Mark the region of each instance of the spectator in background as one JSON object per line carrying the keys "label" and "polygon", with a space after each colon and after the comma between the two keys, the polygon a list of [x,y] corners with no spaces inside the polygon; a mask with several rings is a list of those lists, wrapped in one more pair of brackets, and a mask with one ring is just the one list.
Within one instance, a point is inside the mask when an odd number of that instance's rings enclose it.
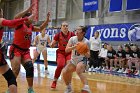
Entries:
{"label": "spectator in background", "polygon": [[[126,56],[125,55],[125,51],[124,51],[122,46],[120,44],[118,47],[118,52],[117,50],[116,57],[114,63],[114,65],[116,69],[116,71],[117,69],[120,74],[121,73],[124,71],[125,61]],[[117,68],[117,67],[118,65],[119,67],[119,71]],[[119,62],[119,65],[118,64]]]}
{"label": "spectator in background", "polygon": [[106,70],[104,71],[112,71],[113,69],[113,63],[115,58],[116,52],[113,48],[112,45],[108,45],[107,47],[108,53],[107,51],[107,56],[105,60],[106,66]]}
{"label": "spectator in background", "polygon": [[140,65],[139,66],[140,62],[140,51],[139,51],[137,46],[135,45],[133,45],[132,48],[132,57],[130,57],[128,61],[129,71],[132,72],[132,63],[134,63],[136,68],[135,73],[134,71],[134,75],[139,75],[140,71],[139,73]]}
{"label": "spectator in background", "polygon": [[94,36],[90,38],[90,46],[91,44],[90,49],[90,58],[89,67],[89,71],[96,71],[95,68],[97,69],[98,67],[97,68],[98,59],[98,55],[101,48],[101,43],[100,34],[97,30],[94,34]]}
{"label": "spectator in background", "polygon": [[123,73],[125,74],[130,72],[128,69],[128,60],[133,57],[131,49],[129,45],[127,44],[125,45],[125,49],[126,61],[125,59],[126,64],[125,71]]}
{"label": "spectator in background", "polygon": [[[99,58],[99,66],[102,67],[102,63],[106,62],[105,61],[106,56],[107,58],[107,45],[109,44],[105,43],[104,44],[102,49],[101,47],[101,50],[98,56]],[[104,66],[103,69],[104,71]]]}

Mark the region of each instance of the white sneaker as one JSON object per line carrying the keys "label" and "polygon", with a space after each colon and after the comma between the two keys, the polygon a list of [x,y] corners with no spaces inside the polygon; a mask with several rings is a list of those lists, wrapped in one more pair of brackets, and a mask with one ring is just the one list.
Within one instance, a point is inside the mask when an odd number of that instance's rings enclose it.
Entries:
{"label": "white sneaker", "polygon": [[95,70],[98,70],[98,67],[96,67]]}
{"label": "white sneaker", "polygon": [[124,73],[123,71],[124,74],[128,73],[128,69],[125,69]]}
{"label": "white sneaker", "polygon": [[92,68],[92,72],[96,72],[96,69],[94,68]]}
{"label": "white sneaker", "polygon": [[88,71],[91,72],[92,72],[92,68],[89,68]]}
{"label": "white sneaker", "polygon": [[140,74],[140,72],[138,70],[135,74],[136,76]]}
{"label": "white sneaker", "polygon": [[67,86],[67,87],[64,93],[73,93],[71,85]]}
{"label": "white sneaker", "polygon": [[85,85],[83,89],[82,90],[82,91],[86,91],[90,93],[91,93],[90,89],[88,85]]}
{"label": "white sneaker", "polygon": [[116,72],[120,73],[123,73],[124,69],[122,69],[124,68],[120,69]]}
{"label": "white sneaker", "polygon": [[102,70],[103,72],[105,69],[105,67],[103,67]]}
{"label": "white sneaker", "polygon": [[121,73],[121,69],[120,69],[116,72]]}

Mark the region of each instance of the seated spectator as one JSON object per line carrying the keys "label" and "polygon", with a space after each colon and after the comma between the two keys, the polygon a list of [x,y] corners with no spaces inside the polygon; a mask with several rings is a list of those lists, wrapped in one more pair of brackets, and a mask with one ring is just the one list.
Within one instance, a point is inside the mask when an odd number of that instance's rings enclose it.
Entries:
{"label": "seated spectator", "polygon": [[126,73],[124,74],[129,73],[131,72],[128,70],[128,60],[132,58],[133,57],[131,49],[129,45],[127,43],[125,46],[125,53],[126,57],[125,64],[126,62],[125,71],[122,73]]}
{"label": "seated spectator", "polygon": [[[125,58],[127,57],[125,56],[125,51],[123,50],[123,47],[120,45],[118,46],[118,50],[116,54],[116,57],[114,62],[114,66],[115,66],[117,72],[122,73],[124,71],[124,66],[125,66]],[[119,70],[117,69],[117,66],[119,66]],[[119,63],[119,64],[118,64]],[[118,70],[118,71],[117,71]]]}
{"label": "seated spectator", "polygon": [[106,67],[106,71],[110,71],[108,70],[112,71],[113,69],[113,63],[115,58],[116,52],[111,45],[108,45],[107,48],[108,52],[107,53],[107,57],[105,59]]}
{"label": "seated spectator", "polygon": [[[102,66],[102,63],[106,62],[105,61],[106,56],[107,58],[107,45],[109,44],[105,43],[104,44],[102,49],[101,47],[101,50],[98,56],[99,58],[99,68],[103,67]],[[103,68],[104,70],[104,67]]]}
{"label": "seated spectator", "polygon": [[140,62],[139,64],[140,60],[140,53],[137,46],[135,45],[133,45],[132,48],[132,56],[128,61],[129,71],[133,72],[132,71],[132,63],[134,63],[136,68],[135,73],[134,71],[134,75],[139,75],[140,71],[139,73],[140,65],[139,67]]}

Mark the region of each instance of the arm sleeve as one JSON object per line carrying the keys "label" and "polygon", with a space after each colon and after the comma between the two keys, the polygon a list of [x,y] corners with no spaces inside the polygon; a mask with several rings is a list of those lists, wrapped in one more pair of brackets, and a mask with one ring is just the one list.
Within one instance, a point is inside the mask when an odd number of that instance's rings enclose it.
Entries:
{"label": "arm sleeve", "polygon": [[8,20],[4,19],[2,22],[2,26],[14,27],[18,27],[16,26],[23,24],[23,22],[28,20],[28,18],[24,18],[20,19]]}

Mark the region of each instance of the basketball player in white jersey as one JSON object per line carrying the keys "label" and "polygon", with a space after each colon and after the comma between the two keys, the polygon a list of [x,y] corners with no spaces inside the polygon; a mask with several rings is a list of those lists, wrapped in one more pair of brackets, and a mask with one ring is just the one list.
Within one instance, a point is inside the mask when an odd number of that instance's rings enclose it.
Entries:
{"label": "basketball player in white jersey", "polygon": [[32,60],[33,64],[37,58],[38,57],[40,53],[42,53],[44,60],[45,70],[47,74],[49,74],[48,69],[47,55],[47,49],[46,45],[48,44],[50,46],[51,41],[49,37],[46,33],[46,29],[43,29],[41,33],[36,36],[34,42],[34,46],[36,46],[36,50],[34,54],[34,58]]}
{"label": "basketball player in white jersey", "polygon": [[72,75],[72,74],[75,70],[76,72],[84,86],[82,90],[86,91],[90,93],[90,89],[88,85],[87,79],[86,78],[82,73],[85,71],[87,62],[87,58],[91,57],[90,56],[90,49],[87,53],[83,54],[78,54],[75,48],[76,48],[78,42],[83,42],[87,44],[89,48],[90,46],[89,42],[84,36],[86,32],[86,28],[82,26],[79,26],[76,31],[76,36],[71,37],[69,41],[65,50],[66,52],[70,52],[72,51],[71,59],[69,63],[66,66],[63,71],[63,78],[65,83],[67,87],[65,93],[71,93],[72,91],[71,83]]}

